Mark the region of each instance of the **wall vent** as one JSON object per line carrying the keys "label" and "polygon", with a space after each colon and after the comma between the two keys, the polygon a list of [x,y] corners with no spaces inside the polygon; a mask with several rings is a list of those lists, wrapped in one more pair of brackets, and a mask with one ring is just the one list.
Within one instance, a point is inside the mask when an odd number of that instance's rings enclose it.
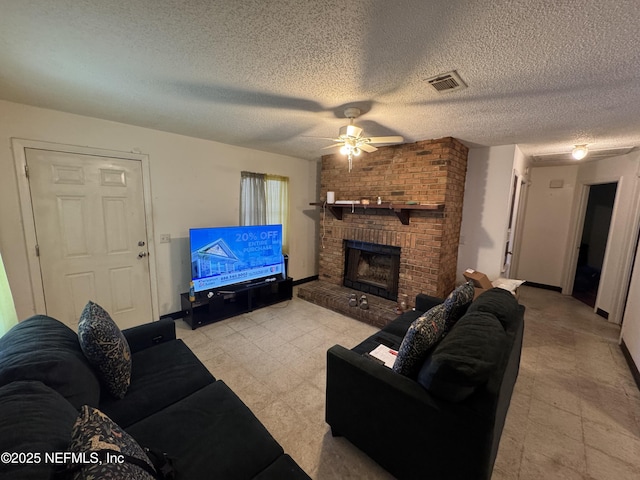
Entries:
{"label": "wall vent", "polygon": [[451,72],[446,73],[424,80],[427,82],[437,91],[440,93],[449,92],[466,88],[467,86],[461,79],[455,70]]}

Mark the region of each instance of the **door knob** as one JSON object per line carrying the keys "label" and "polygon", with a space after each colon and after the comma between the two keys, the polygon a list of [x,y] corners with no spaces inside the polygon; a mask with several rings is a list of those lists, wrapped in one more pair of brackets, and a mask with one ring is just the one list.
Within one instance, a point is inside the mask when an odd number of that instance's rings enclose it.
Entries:
{"label": "door knob", "polygon": [[138,255],[139,258],[143,258],[147,256],[149,254],[146,252],[140,252]]}

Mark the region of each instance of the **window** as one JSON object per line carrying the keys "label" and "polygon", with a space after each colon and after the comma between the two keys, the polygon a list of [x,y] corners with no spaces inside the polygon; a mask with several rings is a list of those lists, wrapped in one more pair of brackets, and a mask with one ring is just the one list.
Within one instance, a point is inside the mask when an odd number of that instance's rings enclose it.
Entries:
{"label": "window", "polygon": [[0,256],[0,337],[14,325],[17,324],[17,317],[9,285],[1,255]]}
{"label": "window", "polygon": [[240,215],[240,225],[258,225],[283,224],[283,253],[288,253],[288,221],[289,211],[288,188],[288,177],[242,171],[241,176]]}

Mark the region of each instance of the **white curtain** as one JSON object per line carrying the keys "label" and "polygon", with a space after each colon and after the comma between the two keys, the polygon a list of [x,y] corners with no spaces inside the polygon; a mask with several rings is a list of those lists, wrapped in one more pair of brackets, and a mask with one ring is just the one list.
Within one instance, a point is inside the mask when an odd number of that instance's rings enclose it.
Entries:
{"label": "white curtain", "polygon": [[288,177],[272,175],[266,175],[265,179],[266,199],[266,218],[267,224],[282,224],[283,230],[282,236],[283,238],[283,253],[288,253],[288,207],[289,203],[288,194]]}
{"label": "white curtain", "polygon": [[242,171],[241,176],[240,217],[240,225],[252,225],[283,224],[283,253],[288,253],[289,208],[288,187],[288,177],[248,172]]}
{"label": "white curtain", "polygon": [[18,323],[17,316],[14,304],[5,270],[1,255],[0,253],[0,336],[4,335],[10,328]]}
{"label": "white curtain", "polygon": [[241,172],[240,213],[240,225],[265,225],[267,220],[266,213],[265,180],[265,175],[256,173],[246,172]]}

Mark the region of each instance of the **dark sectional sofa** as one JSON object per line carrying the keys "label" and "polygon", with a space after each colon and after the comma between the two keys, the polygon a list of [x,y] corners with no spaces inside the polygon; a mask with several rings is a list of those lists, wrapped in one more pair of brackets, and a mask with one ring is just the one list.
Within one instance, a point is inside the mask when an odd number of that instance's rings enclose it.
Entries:
{"label": "dark sectional sofa", "polygon": [[508,291],[497,288],[486,291],[470,304],[465,313],[442,339],[429,351],[416,375],[411,377],[400,374],[368,357],[367,353],[382,344],[398,350],[412,322],[442,301],[422,294],[417,296],[415,311],[407,312],[351,350],[337,345],[327,351],[326,420],[335,435],[342,435],[399,479],[430,478],[440,480],[490,480],[506,416],[519,367],[524,325],[524,309]]}
{"label": "dark sectional sofa", "polygon": [[[0,452],[41,453],[66,451],[69,447],[72,428],[82,405],[89,405],[98,408],[126,432],[142,447],[165,453],[172,459],[177,479],[309,479],[307,475],[283,449],[248,408],[223,381],[216,379],[181,340],[177,338],[173,320],[163,320],[122,331],[130,346],[132,366],[130,385],[123,399],[116,399],[106,391],[80,348],[77,334],[59,321],[45,316],[35,316],[18,324],[0,339]],[[30,456],[32,463],[24,463],[29,457],[23,455],[16,463],[0,463],[0,478],[23,479],[51,479],[59,465],[44,462],[43,457]]]}

